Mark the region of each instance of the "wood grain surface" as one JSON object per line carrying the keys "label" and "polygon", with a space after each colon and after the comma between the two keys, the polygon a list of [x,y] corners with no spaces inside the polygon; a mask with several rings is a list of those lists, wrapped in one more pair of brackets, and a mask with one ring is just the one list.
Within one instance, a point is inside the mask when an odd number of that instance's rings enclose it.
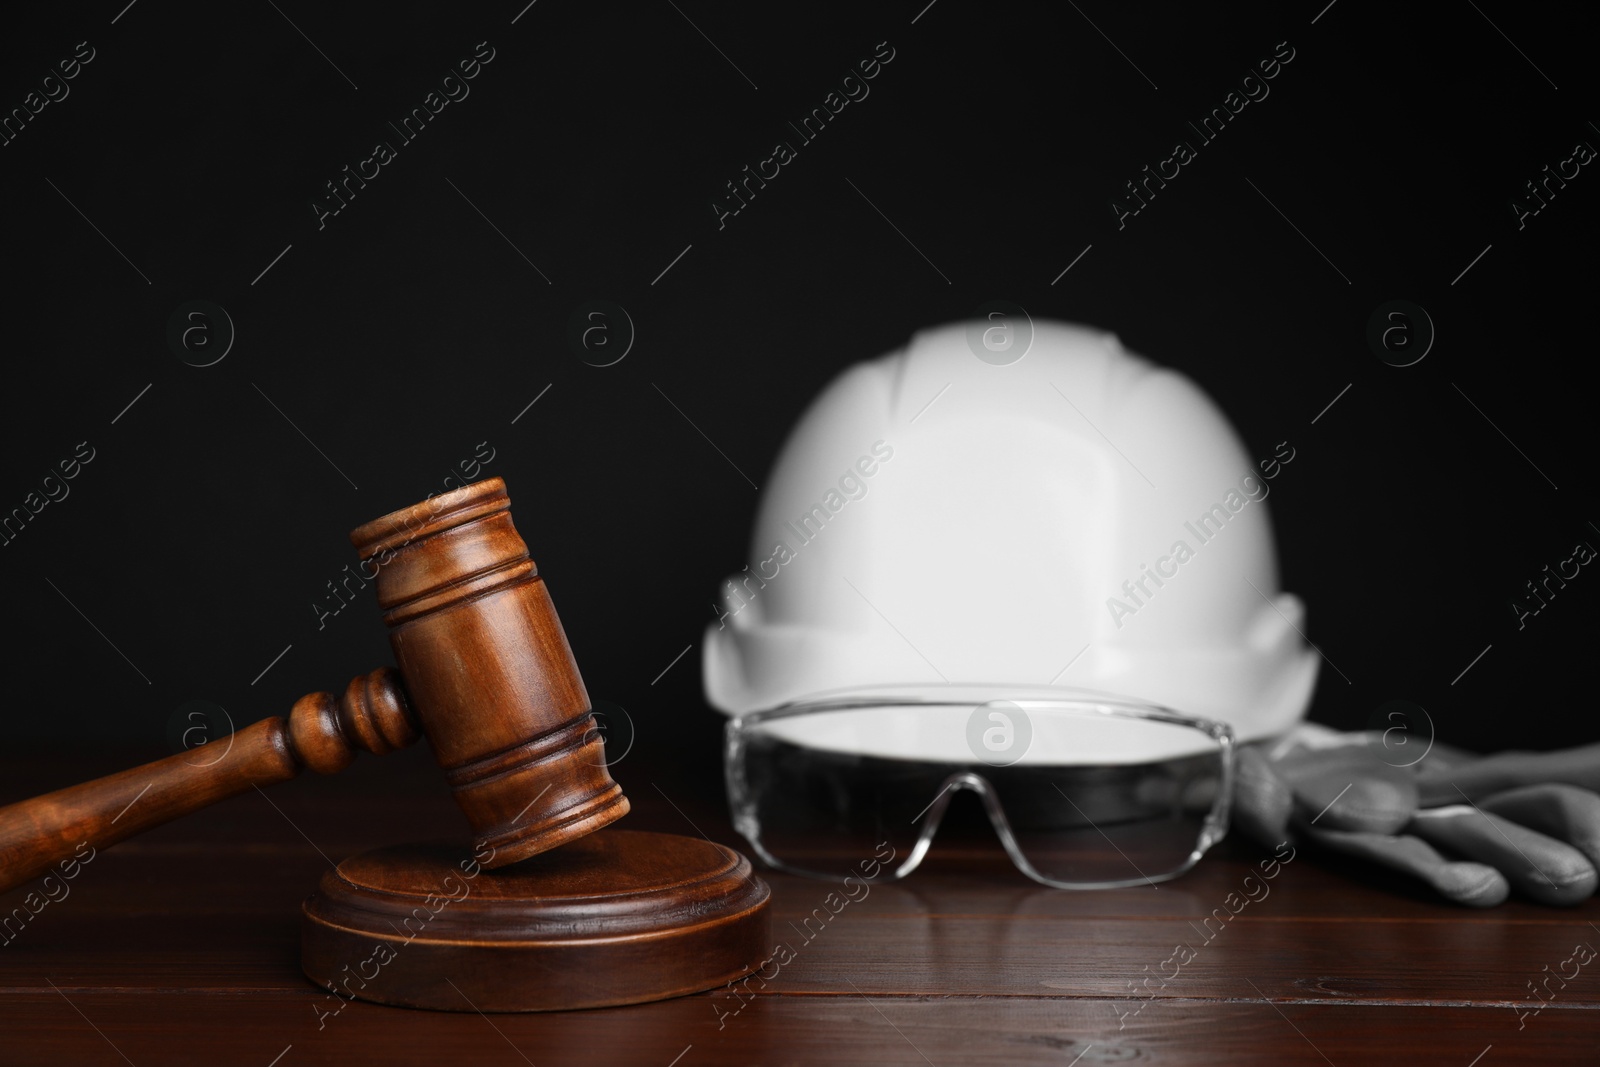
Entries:
{"label": "wood grain surface", "polygon": [[[335,859],[381,845],[470,834],[428,754],[414,748],[332,778],[306,778],[267,794],[252,792],[98,854],[0,948],[0,1065],[401,1063],[694,1065],[699,1064],[1336,1064],[1590,1064],[1600,1059],[1600,959],[1564,983],[1554,978],[1579,942],[1600,946],[1600,905],[1554,910],[1517,901],[1483,912],[1441,905],[1403,882],[1301,851],[1236,915],[1224,905],[1266,854],[1233,840],[1189,875],[1156,888],[1071,893],[1038,887],[1013,871],[996,845],[977,836],[939,844],[918,873],[844,904],[826,902],[836,885],[771,873],[773,937],[793,950],[761,980],[651,1005],[543,1015],[440,1013],[334,1000],[300,976],[299,905]],[[715,788],[630,761],[616,772],[636,803],[622,827],[705,835],[738,848]],[[4,801],[103,769],[81,753],[61,762],[37,758],[1,764]],[[0,915],[20,907],[37,883],[0,895]],[[1555,991],[1536,1016],[1529,982]],[[99,756],[106,770],[129,762],[127,752]],[[1187,963],[1170,963],[1179,944],[1194,951]]]}

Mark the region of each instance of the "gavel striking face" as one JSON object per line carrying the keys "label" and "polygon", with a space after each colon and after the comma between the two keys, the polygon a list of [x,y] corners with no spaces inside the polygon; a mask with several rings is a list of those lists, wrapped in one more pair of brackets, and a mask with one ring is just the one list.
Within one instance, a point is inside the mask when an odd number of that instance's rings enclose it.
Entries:
{"label": "gavel striking face", "polygon": [[288,718],[265,719],[237,732],[224,758],[198,766],[189,752],[0,809],[0,892],[41,874],[85,842],[100,848],[244,790],[295,777],[304,766],[328,774],[348,766],[359,749],[379,754],[403,747],[425,733],[473,830],[478,853],[493,856],[484,866],[504,866],[590,833],[627,814],[629,803],[609,774],[587,694],[547,590],[512,523],[504,482],[496,476],[364,524],[350,535],[369,575],[376,569],[376,590],[398,665],[355,678],[340,698],[316,692],[297,700]]}

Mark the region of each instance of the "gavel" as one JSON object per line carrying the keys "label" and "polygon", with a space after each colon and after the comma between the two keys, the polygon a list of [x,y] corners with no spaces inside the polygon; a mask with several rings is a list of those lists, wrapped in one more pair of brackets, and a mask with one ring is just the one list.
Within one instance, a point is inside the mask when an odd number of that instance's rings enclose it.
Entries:
{"label": "gavel", "polygon": [[609,774],[591,704],[549,593],[512,522],[504,480],[494,476],[376,519],[350,533],[363,564],[376,568],[376,592],[399,669],[382,668],[352,680],[340,698],[321,691],[299,698],[286,718],[271,716],[233,734],[223,757],[203,764],[186,752],[0,809],[0,892],[41,875],[86,842],[98,849],[251,788],[295,778],[304,767],[330,774],[349,766],[359,749],[382,755],[427,736],[489,868],[511,864],[588,834],[626,815],[630,804]]}

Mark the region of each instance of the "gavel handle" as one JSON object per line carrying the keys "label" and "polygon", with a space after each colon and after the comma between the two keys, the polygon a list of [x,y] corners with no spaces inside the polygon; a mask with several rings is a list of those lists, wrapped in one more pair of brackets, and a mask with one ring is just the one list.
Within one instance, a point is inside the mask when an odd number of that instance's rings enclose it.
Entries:
{"label": "gavel handle", "polygon": [[97,850],[254,787],[289,780],[307,766],[322,773],[333,773],[350,764],[359,748],[379,754],[410,744],[420,735],[397,672],[384,668],[353,680],[340,700],[327,693],[311,693],[297,701],[288,718],[273,716],[210,744],[121,772],[0,808],[0,893],[15,887],[74,857],[82,860],[84,845]]}

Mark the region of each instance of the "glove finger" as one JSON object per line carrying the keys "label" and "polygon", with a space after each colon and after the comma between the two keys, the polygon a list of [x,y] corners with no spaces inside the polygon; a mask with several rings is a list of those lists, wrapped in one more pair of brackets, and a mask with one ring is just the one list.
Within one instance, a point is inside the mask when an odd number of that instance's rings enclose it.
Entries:
{"label": "glove finger", "polygon": [[1517,891],[1540,903],[1559,906],[1576,904],[1592,895],[1600,876],[1582,853],[1571,846],[1510,821],[1466,805],[1418,810],[1408,829],[1434,846],[1446,848],[1490,865],[1500,871]]}
{"label": "glove finger", "polygon": [[1289,838],[1288,824],[1293,807],[1293,794],[1256,748],[1248,746],[1238,749],[1233,805],[1231,818],[1235,826],[1258,844],[1272,849]]}
{"label": "glove finger", "polygon": [[1305,831],[1312,840],[1331,849],[1377,863],[1424,880],[1444,897],[1458,904],[1474,907],[1491,907],[1501,903],[1509,896],[1510,884],[1500,872],[1482,863],[1448,860],[1422,839],[1415,836],[1313,829]]}
{"label": "glove finger", "polygon": [[1430,767],[1426,762],[1419,768],[1419,783],[1422,788],[1423,805],[1429,807],[1473,800],[1529,784],[1558,782],[1600,792],[1600,743],[1552,752],[1506,752],[1486,757],[1463,766]]}
{"label": "glove finger", "polygon": [[1570,785],[1550,783],[1528,786],[1487,797],[1478,805],[1485,811],[1567,843],[1582,853],[1600,871],[1600,794]]}
{"label": "glove finger", "polygon": [[1463,766],[1480,761],[1484,758],[1481,754],[1473,752],[1435,740],[1427,749],[1425,761],[1417,763],[1419,771],[1441,773],[1454,771]]}
{"label": "glove finger", "polygon": [[1409,822],[1417,805],[1418,794],[1413,771],[1388,765],[1367,745],[1294,754],[1278,764],[1277,771],[1295,793],[1297,822],[1330,830],[1395,834]]}

